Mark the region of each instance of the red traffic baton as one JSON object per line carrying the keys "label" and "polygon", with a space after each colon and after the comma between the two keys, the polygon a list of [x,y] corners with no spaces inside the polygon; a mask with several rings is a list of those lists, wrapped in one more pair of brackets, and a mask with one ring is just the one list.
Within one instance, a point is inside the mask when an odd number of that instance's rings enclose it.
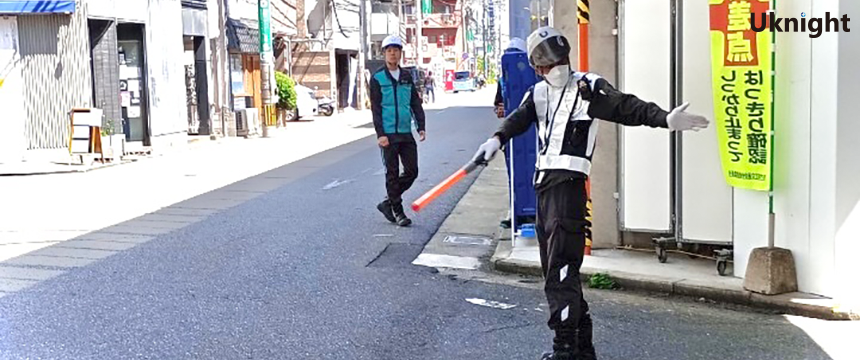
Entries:
{"label": "red traffic baton", "polygon": [[412,204],[413,211],[418,212],[425,208],[430,203],[441,195],[480,166],[481,165],[486,165],[486,163],[479,162],[476,160],[469,163],[430,190],[423,195]]}

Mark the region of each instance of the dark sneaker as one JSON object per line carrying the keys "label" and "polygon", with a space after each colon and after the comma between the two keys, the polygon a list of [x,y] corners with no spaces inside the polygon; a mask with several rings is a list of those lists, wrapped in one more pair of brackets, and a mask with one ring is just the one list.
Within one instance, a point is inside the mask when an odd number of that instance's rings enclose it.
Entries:
{"label": "dark sneaker", "polygon": [[511,220],[509,219],[505,220],[503,220],[500,222],[500,226],[505,229],[510,229],[511,227]]}
{"label": "dark sneaker", "polygon": [[398,226],[405,227],[410,226],[413,222],[403,213],[398,213],[400,214],[396,214],[396,222]]}
{"label": "dark sneaker", "polygon": [[396,223],[398,221],[395,217],[392,209],[389,202],[386,200],[377,205],[377,209],[381,212],[388,221],[392,223]]}

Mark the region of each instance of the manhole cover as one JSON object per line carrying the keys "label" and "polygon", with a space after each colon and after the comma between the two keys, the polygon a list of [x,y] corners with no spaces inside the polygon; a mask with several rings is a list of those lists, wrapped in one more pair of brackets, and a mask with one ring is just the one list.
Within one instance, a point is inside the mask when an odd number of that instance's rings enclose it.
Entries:
{"label": "manhole cover", "polygon": [[447,235],[442,242],[449,243],[469,245],[483,245],[487,246],[491,245],[492,241],[490,238],[482,237],[478,236],[456,235]]}

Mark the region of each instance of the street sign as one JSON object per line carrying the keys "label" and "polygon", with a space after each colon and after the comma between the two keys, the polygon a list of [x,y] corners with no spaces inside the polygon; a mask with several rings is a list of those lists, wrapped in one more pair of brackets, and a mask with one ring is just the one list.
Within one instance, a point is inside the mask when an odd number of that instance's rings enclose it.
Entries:
{"label": "street sign", "polygon": [[270,0],[259,0],[258,7],[259,12],[258,17],[259,22],[260,48],[261,56],[263,57],[272,52],[271,23]]}

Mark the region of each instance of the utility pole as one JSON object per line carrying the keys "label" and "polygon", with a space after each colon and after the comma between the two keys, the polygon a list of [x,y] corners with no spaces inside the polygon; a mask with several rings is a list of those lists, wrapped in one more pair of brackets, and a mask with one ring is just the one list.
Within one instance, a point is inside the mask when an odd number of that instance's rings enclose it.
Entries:
{"label": "utility pole", "polygon": [[432,1],[430,0],[414,0],[419,5],[415,7],[416,9],[416,67],[419,68],[423,65],[423,53],[422,49],[423,27],[423,11],[424,1]]}
{"label": "utility pole", "polygon": [[[488,70],[489,66],[488,61],[488,36],[487,26],[488,20],[488,11],[489,7],[485,3],[483,14],[482,25],[483,33],[482,37],[483,55],[483,71],[484,79],[489,79],[489,74]],[[493,0],[487,0],[487,4],[488,3]]]}
{"label": "utility pole", "polygon": [[357,74],[358,90],[359,88],[356,104],[357,109],[361,110],[363,107],[365,96],[365,90],[364,72],[366,59],[368,55],[368,26],[369,20],[372,16],[372,6],[371,9],[371,14],[367,13],[367,0],[360,0],[360,30],[361,45],[359,55],[359,61]]}
{"label": "utility pole", "polygon": [[218,27],[219,33],[215,48],[217,58],[216,67],[217,84],[215,88],[216,94],[216,102],[217,110],[221,124],[221,137],[228,137],[227,124],[227,104],[229,101],[229,94],[231,90],[230,82],[226,80],[229,74],[227,70],[227,65],[226,14],[226,9],[224,4],[224,0],[218,0],[218,16],[219,22]]}
{"label": "utility pole", "polygon": [[264,117],[262,127],[262,137],[269,137],[268,128],[275,114],[274,107],[274,96],[273,87],[274,67],[271,31],[271,23],[270,0],[258,0],[258,16],[261,64],[261,87],[264,111]]}

